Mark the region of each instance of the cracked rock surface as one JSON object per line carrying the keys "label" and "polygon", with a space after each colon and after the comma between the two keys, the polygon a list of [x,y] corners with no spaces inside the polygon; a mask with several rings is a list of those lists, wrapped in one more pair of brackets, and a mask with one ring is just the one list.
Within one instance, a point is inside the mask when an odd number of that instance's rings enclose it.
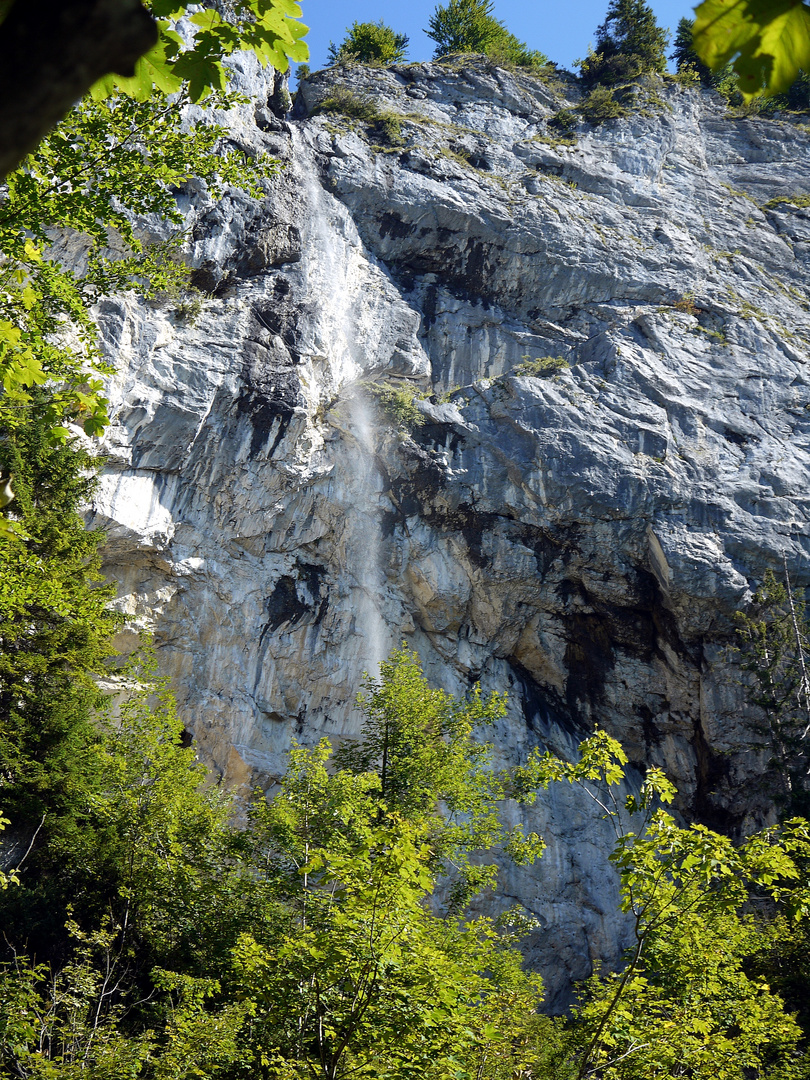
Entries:
{"label": "cracked rock surface", "polygon": [[[538,744],[568,756],[597,723],[621,740],[634,766],[660,764],[678,785],[681,813],[716,828],[742,831],[770,821],[773,784],[733,651],[733,618],[766,572],[788,562],[795,587],[810,586],[808,503],[810,407],[810,210],[801,207],[810,161],[809,135],[795,121],[729,117],[719,98],[673,85],[641,87],[635,114],[562,140],[548,121],[565,102],[566,88],[474,63],[329,70],[302,86],[291,121],[274,117],[263,77],[245,62],[235,81],[254,101],[229,115],[234,142],[248,153],[266,149],[287,163],[259,202],[233,190],[216,205],[194,184],[177,197],[187,216],[195,284],[207,294],[197,318],[129,296],[106,299],[97,311],[106,349],[115,366],[107,467],[90,517],[107,531],[106,562],[133,630],[148,626],[203,758],[236,787],[273,786],[291,738],[349,737],[359,729],[355,700],[362,678],[403,639],[419,652],[431,680],[457,693],[474,683],[509,691],[509,715],[491,731],[500,763],[518,763]],[[496,907],[520,903],[540,919],[529,948],[557,1009],[596,959],[616,963],[628,932],[618,915],[608,827],[580,793],[557,788],[523,815],[550,845],[537,868],[506,868]],[[318,110],[340,85],[397,123]],[[417,393],[405,428],[373,392],[374,385]]]}

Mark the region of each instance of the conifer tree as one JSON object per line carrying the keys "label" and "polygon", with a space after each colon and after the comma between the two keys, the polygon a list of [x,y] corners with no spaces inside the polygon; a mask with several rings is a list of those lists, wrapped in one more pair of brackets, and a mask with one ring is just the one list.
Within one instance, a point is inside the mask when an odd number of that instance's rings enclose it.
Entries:
{"label": "conifer tree", "polygon": [[713,85],[714,76],[710,69],[701,61],[694,49],[693,40],[694,19],[683,17],[678,24],[671,54],[671,59],[675,61],[676,69],[679,73],[691,68],[696,73],[702,85],[707,86]]}
{"label": "conifer tree", "polygon": [[587,85],[603,84],[612,85],[631,80],[644,73],[662,73],[666,67],[665,51],[668,41],[668,33],[658,26],[653,10],[644,0],[610,0],[605,20],[597,29],[595,49],[582,64],[582,76]]}
{"label": "conifer tree", "polygon": [[0,446],[0,471],[14,476],[15,510],[27,538],[0,537],[0,759],[2,766],[0,800],[14,827],[35,825],[47,809],[48,828],[80,793],[84,760],[79,748],[92,729],[91,716],[102,699],[92,677],[99,674],[111,653],[110,638],[120,619],[107,607],[114,590],[100,585],[99,534],[87,531],[77,509],[89,497],[94,484],[92,457],[75,443],[55,443],[52,438],[46,398],[42,394],[39,408],[32,409],[26,426],[6,432]]}

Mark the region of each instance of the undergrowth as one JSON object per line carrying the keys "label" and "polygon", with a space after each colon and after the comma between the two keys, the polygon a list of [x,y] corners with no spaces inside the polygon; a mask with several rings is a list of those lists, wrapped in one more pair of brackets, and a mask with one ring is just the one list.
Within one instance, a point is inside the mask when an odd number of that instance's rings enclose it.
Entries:
{"label": "undergrowth", "polygon": [[323,99],[313,110],[313,115],[327,113],[338,114],[353,120],[358,120],[370,126],[374,133],[385,138],[391,143],[401,144],[403,140],[402,131],[402,117],[390,111],[380,109],[374,100],[366,95],[358,95],[347,87],[336,85],[329,96]]}
{"label": "undergrowth", "polygon": [[382,410],[396,426],[407,431],[420,427],[425,423],[425,419],[415,402],[426,399],[427,395],[408,383],[396,384],[387,382],[385,383],[363,383],[364,390],[373,397]]}
{"label": "undergrowth", "polygon": [[524,377],[544,377],[555,374],[570,368],[569,362],[561,356],[554,357],[549,356],[530,359],[526,358],[514,368],[512,374]]}

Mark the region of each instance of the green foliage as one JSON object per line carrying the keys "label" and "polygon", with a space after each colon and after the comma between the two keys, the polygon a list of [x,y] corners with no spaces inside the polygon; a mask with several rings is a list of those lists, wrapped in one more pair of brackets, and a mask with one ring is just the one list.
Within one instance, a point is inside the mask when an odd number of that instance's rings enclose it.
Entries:
{"label": "green foliage", "polygon": [[[292,747],[287,771],[274,798],[257,795],[241,833],[229,824],[234,802],[206,779],[190,748],[184,748],[172,704],[147,655],[120,674],[116,708],[99,717],[82,750],[95,781],[76,794],[88,828],[45,838],[49,849],[19,872],[21,883],[1,897],[22,896],[22,911],[55,873],[62,891],[49,890],[52,921],[62,923],[58,949],[32,930],[32,917],[2,900],[5,937],[27,937],[37,957],[17,951],[0,970],[0,1067],[4,1075],[95,1080],[219,1080],[388,1077],[575,1080],[667,1080],[674,1077],[799,1080],[807,1071],[797,1047],[801,1030],[764,979],[776,978],[788,994],[803,994],[807,935],[791,920],[810,916],[810,826],[800,819],[756,834],[740,846],[702,826],[681,827],[660,805],[672,802],[676,791],[660,770],[650,769],[634,795],[618,799],[627,760],[619,745],[600,730],[582,744],[575,762],[537,751],[510,775],[492,771],[491,748],[473,735],[503,715],[504,697],[473,692],[462,701],[428,685],[415,656],[403,648],[382,665],[380,679],[367,679],[359,703],[365,719],[359,739],[334,753],[325,739],[315,748]],[[530,863],[542,850],[540,839],[502,830],[497,806],[505,797],[529,804],[551,782],[572,783],[599,806],[617,835],[612,861],[621,875],[623,909],[633,921],[636,942],[621,973],[591,978],[570,1022],[537,1016],[543,988],[538,976],[525,973],[517,944],[533,922],[516,912],[496,921],[464,916],[464,903],[495,878],[482,856],[499,846]],[[473,871],[445,918],[434,891],[463,877]],[[746,913],[752,892],[781,914],[769,922]]]}
{"label": "green foliage", "polygon": [[408,35],[398,34],[381,20],[377,22],[359,23],[355,21],[347,31],[347,35],[339,47],[330,42],[328,53],[329,63],[334,64],[352,62],[387,64],[401,62],[407,55]]}
{"label": "green foliage", "polygon": [[174,314],[178,322],[191,326],[195,325],[204,307],[205,294],[190,285],[177,300],[174,304]]}
{"label": "green foliage", "polygon": [[547,356],[533,359],[525,359],[515,367],[513,374],[518,376],[543,377],[558,373],[563,370],[567,370],[570,366],[569,362],[562,357],[555,357]]}
{"label": "green foliage", "polygon": [[757,95],[772,95],[786,92],[802,70],[810,70],[810,8],[806,3],[781,0],[705,0],[695,9],[694,48],[703,63],[716,73],[730,63],[739,81],[739,89],[747,102]]}
{"label": "green foliage", "polygon": [[548,126],[559,132],[562,138],[570,137],[574,133],[578,120],[577,113],[573,110],[565,107],[558,110],[548,119]]}
{"label": "green foliage", "polygon": [[[0,375],[4,392],[0,400],[0,427],[8,431],[25,422],[36,386],[49,385],[49,395],[37,399],[40,416],[46,416],[55,439],[67,436],[66,422],[81,422],[87,434],[98,435],[106,422],[106,404],[99,375],[109,370],[101,360],[90,307],[101,294],[135,286],[148,296],[176,292],[189,275],[182,256],[183,218],[175,202],[175,190],[193,177],[204,179],[215,197],[231,184],[259,195],[261,180],[275,170],[278,164],[265,156],[249,163],[236,151],[217,152],[226,131],[221,125],[202,122],[183,130],[182,102],[139,102],[125,97],[98,102],[87,101],[73,111],[7,181],[7,194],[0,208],[0,250],[4,257],[0,278]],[[162,245],[145,243],[138,235],[138,219],[154,213],[175,226],[171,239]],[[64,269],[54,237],[72,241],[81,252],[83,264],[74,272]],[[211,102],[223,108],[236,99],[218,94]],[[118,257],[110,258],[110,247],[117,248]],[[70,328],[75,344],[68,344]]]}
{"label": "green foliage", "polygon": [[[648,935],[643,965],[622,986],[620,996],[588,1057],[587,1075],[597,1075],[602,1080],[640,1080],[686,1076],[699,1080],[749,1077],[801,1077],[804,1073],[797,1050],[802,1031],[786,1010],[781,999],[759,980],[746,975],[745,966],[763,945],[763,936],[752,918],[716,912],[696,914],[682,911],[674,926]],[[596,975],[586,984],[575,1018],[581,1040],[596,1030],[610,1008],[624,975],[601,977]]]}
{"label": "green foliage", "polygon": [[384,412],[395,425],[407,431],[411,431],[423,425],[425,420],[416,403],[428,396],[409,383],[396,384],[390,383],[365,383],[364,388],[374,399]]}
{"label": "green foliage", "polygon": [[[7,192],[0,210],[0,384],[0,429],[8,430],[24,422],[37,386],[49,386],[46,413],[53,438],[65,439],[69,421],[81,422],[87,434],[99,435],[108,419],[100,376],[109,372],[97,349],[96,329],[88,310],[100,294],[136,284],[149,294],[175,290],[183,277],[181,217],[174,202],[173,191],[193,176],[210,181],[214,195],[227,183],[256,192],[256,180],[272,171],[267,158],[247,165],[237,152],[216,153],[224,128],[201,122],[182,130],[182,105],[207,97],[213,106],[228,107],[223,59],[235,49],[250,49],[263,61],[285,69],[288,58],[306,59],[300,10],[292,0],[236,0],[226,21],[215,9],[190,14],[197,35],[189,48],[175,27],[188,5],[171,0],[155,0],[149,5],[158,22],[159,42],[139,63],[132,79],[110,76],[94,87],[93,95],[70,114],[7,181]],[[137,217],[154,213],[179,226],[166,245],[146,245],[137,237]],[[58,249],[70,236],[85,261],[75,274],[65,270]],[[5,517],[0,518],[0,534],[9,535],[14,528]],[[170,104],[161,95],[175,94]]]}
{"label": "green foliage", "polygon": [[708,66],[703,63],[694,49],[693,36],[694,20],[684,17],[679,20],[673,45],[673,50],[670,56],[675,61],[677,73],[692,72],[701,84],[707,86],[713,86],[713,74]]}
{"label": "green foliage", "polygon": [[[286,784],[269,809],[270,824],[280,815],[279,838],[286,830],[295,838],[290,850],[281,845],[275,857],[302,859],[303,884],[299,918],[270,946],[260,946],[250,934],[242,937],[233,955],[238,994],[251,999],[253,1017],[247,1039],[257,1056],[284,1066],[290,1076],[308,1076],[321,1063],[321,1075],[338,1078],[356,1074],[441,1076],[477,1049],[485,1023],[476,1017],[492,1013],[492,1000],[503,991],[486,971],[498,972],[498,953],[508,946],[487,919],[462,926],[431,914],[425,902],[434,888],[426,832],[419,822],[407,822],[375,801],[368,803],[369,776],[349,780],[338,772],[334,792],[323,767],[327,748],[299,753],[293,765],[297,791],[288,803]],[[324,801],[348,826],[351,845],[342,829],[337,846],[306,842]],[[530,1009],[537,1005],[540,982],[521,973],[511,972],[523,985]]]}
{"label": "green foliage", "polygon": [[358,745],[346,745],[335,754],[335,763],[357,775],[375,771],[379,774],[379,798],[386,807],[408,821],[428,824],[432,851],[431,868],[445,876],[452,871],[451,901],[455,909],[463,908],[473,894],[494,883],[497,867],[471,862],[471,855],[502,845],[518,862],[534,862],[544,848],[536,834],[526,838],[519,829],[504,832],[498,818],[498,804],[506,796],[505,780],[492,771],[491,746],[471,739],[476,727],[492,724],[505,713],[505,696],[494,693],[484,701],[477,686],[467,699],[459,701],[446,692],[429,686],[421,670],[417,656],[403,648],[382,665],[379,682],[367,678],[359,703],[366,717]]}
{"label": "green foliage", "polygon": [[647,73],[662,73],[666,67],[665,49],[668,42],[668,33],[658,26],[654,13],[645,0],[610,0],[605,20],[597,30],[595,48],[580,65],[583,81],[590,86],[598,84],[613,86],[629,81]]}
{"label": "green foliage", "polygon": [[[7,889],[11,885],[15,885],[19,884],[19,877],[16,869],[0,869],[0,891]],[[0,832],[2,832],[11,821],[0,814]]]}
{"label": "green foliage", "polygon": [[93,486],[91,457],[79,447],[51,442],[49,401],[39,393],[25,427],[16,426],[0,444],[0,470],[15,477],[14,508],[26,537],[0,537],[0,758],[3,762],[3,804],[17,826],[22,821],[35,826],[47,808],[49,829],[82,790],[84,763],[80,747],[90,728],[90,714],[102,700],[92,677],[100,673],[110,652],[108,639],[120,620],[106,607],[113,590],[99,586],[98,534],[88,533],[75,508],[90,496]]}
{"label": "green foliage", "polygon": [[[731,106],[738,107],[744,103],[744,98],[738,73],[730,62],[713,70],[703,63],[695,50],[693,39],[695,20],[680,19],[672,57],[675,61],[679,73],[689,73],[703,85],[719,92]],[[780,109],[795,111],[807,111],[810,107],[810,79],[805,71],[798,69],[796,77],[782,94],[772,91],[766,95],[745,96],[745,108],[757,114],[768,114]]]}
{"label": "green foliage", "polygon": [[765,210],[774,208],[782,205],[793,206],[798,209],[810,207],[810,195],[795,193],[775,197],[762,204],[761,209]]}
{"label": "green foliage", "polygon": [[278,938],[261,945],[253,934],[244,935],[233,953],[238,995],[253,1001],[248,1038],[256,1053],[296,1077],[310,1075],[320,1061],[324,1076],[375,1075],[440,1077],[484,1061],[497,1044],[506,1047],[532,1022],[541,994],[540,979],[525,974],[515,946],[516,932],[482,917],[469,922],[440,918],[428,905],[437,877],[453,869],[453,910],[458,914],[475,891],[494,882],[494,868],[472,860],[499,843],[531,862],[543,850],[539,838],[504,832],[497,819],[497,802],[504,796],[504,783],[491,773],[490,747],[472,741],[473,728],[502,716],[504,701],[497,693],[484,700],[477,688],[465,701],[428,686],[415,655],[403,648],[382,665],[379,681],[367,678],[359,703],[366,718],[357,744],[346,744],[333,757],[327,740],[309,750],[294,745],[281,791],[269,804],[261,798],[252,808],[251,831],[269,879],[276,881],[294,915]]}
{"label": "green foliage", "polygon": [[321,100],[313,111],[314,116],[320,113],[332,113],[344,116],[353,120],[359,120],[369,125],[372,131],[395,145],[402,141],[402,118],[396,114],[386,111],[380,110],[373,98],[367,95],[359,96],[348,88],[340,85],[335,85],[329,96]]}
{"label": "green foliage", "polygon": [[[16,1075],[73,1075],[90,1066],[94,1077],[140,1076],[150,1062],[149,1077],[186,1077],[236,1054],[230,1039],[242,1024],[246,1007],[238,1003],[206,1004],[220,989],[207,970],[221,971],[251,911],[255,915],[261,897],[254,877],[245,876],[238,855],[242,842],[229,820],[234,808],[231,800],[209,782],[192,749],[182,745],[182,731],[164,682],[154,678],[154,662],[147,650],[118,674],[119,693],[107,712],[96,713],[90,726],[75,714],[72,748],[82,763],[83,785],[51,792],[45,825],[19,877],[19,887],[2,895],[0,914],[13,960],[0,969],[0,1061]],[[146,999],[152,1003],[144,1014],[135,1003]]]}
{"label": "green foliage", "polygon": [[[145,103],[157,93],[167,95],[182,89],[192,101],[199,102],[213,92],[226,90],[227,78],[223,60],[237,50],[253,51],[263,66],[271,65],[279,71],[286,71],[290,61],[306,61],[309,54],[303,38],[308,28],[299,22],[301,10],[295,0],[234,0],[224,14],[214,7],[189,12],[191,5],[182,0],[147,0],[146,6],[156,18],[159,36],[156,46],[137,62],[135,73],[131,78],[115,75],[106,76],[91,91],[98,100],[120,92]],[[189,47],[177,27],[180,19],[188,19],[196,31],[193,42]]]}
{"label": "green foliage", "polygon": [[699,824],[683,829],[659,804],[672,802],[676,791],[659,769],[649,769],[636,795],[628,796],[622,807],[614,790],[623,779],[626,757],[617,743],[600,730],[581,745],[579,762],[563,763],[548,754],[535,754],[514,779],[519,788],[561,780],[575,783],[602,808],[618,839],[611,860],[621,874],[622,908],[633,920],[635,941],[623,972],[603,978],[597,972],[584,989],[568,1051],[575,1059],[577,1080],[590,1076],[606,1080],[643,1080],[681,1076],[742,1078],[750,1076],[795,1077],[807,1075],[797,1053],[801,1030],[768,986],[744,973],[745,965],[764,939],[759,927],[744,911],[753,892],[783,906],[788,914],[805,919],[810,912],[805,870],[810,852],[810,826],[801,818],[756,834],[741,846]]}
{"label": "green foliage", "polygon": [[[19,889],[24,905],[36,894],[37,876],[62,864],[63,893],[50,892],[53,921],[63,920],[67,933],[50,963],[40,934],[36,962],[18,953],[0,971],[0,1062],[11,1075],[171,1080],[190,1077],[357,1075],[446,1077],[452,1070],[497,1076],[488,1062],[496,1052],[536,1057],[532,1041],[542,986],[538,976],[525,974],[515,945],[527,920],[443,919],[428,904],[444,856],[473,855],[472,844],[506,836],[486,820],[497,784],[484,776],[489,749],[471,742],[473,724],[490,722],[502,713],[503,699],[474,692],[465,703],[428,687],[413,656],[402,650],[384,666],[380,682],[368,681],[362,702],[367,740],[333,760],[326,740],[313,750],[294,746],[280,792],[268,803],[261,795],[251,808],[247,831],[237,835],[227,823],[234,804],[205,779],[191,749],[183,749],[173,707],[148,658],[122,672],[115,714],[103,720],[85,750],[96,778],[85,813],[90,829],[53,843],[49,861],[30,864]],[[23,926],[18,911],[5,910],[3,927],[16,939]]]}
{"label": "green foliage", "polygon": [[370,96],[360,96],[348,88],[338,84],[333,87],[330,95],[319,102],[313,113],[336,113],[352,119],[358,119],[368,123],[375,123],[380,114],[375,101]]}
{"label": "green foliage", "polygon": [[549,64],[546,56],[538,51],[530,49],[516,38],[493,14],[493,0],[449,0],[446,5],[438,5],[430,18],[427,36],[436,42],[435,58],[456,53],[476,53],[488,55],[495,63],[503,61],[525,68],[541,68]]}
{"label": "green foliage", "polygon": [[597,126],[608,120],[620,118],[629,115],[629,109],[616,98],[616,91],[605,85],[596,85],[576,107],[576,111],[586,123]]}

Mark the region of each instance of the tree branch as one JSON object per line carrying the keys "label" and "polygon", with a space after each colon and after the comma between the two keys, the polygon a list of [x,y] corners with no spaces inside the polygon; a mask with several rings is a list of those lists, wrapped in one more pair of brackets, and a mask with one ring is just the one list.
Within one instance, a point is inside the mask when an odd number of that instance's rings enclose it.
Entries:
{"label": "tree branch", "polygon": [[0,178],[13,170],[41,139],[100,78],[109,73],[131,76],[138,59],[157,42],[157,30],[153,20],[138,0],[16,0],[0,29]]}

